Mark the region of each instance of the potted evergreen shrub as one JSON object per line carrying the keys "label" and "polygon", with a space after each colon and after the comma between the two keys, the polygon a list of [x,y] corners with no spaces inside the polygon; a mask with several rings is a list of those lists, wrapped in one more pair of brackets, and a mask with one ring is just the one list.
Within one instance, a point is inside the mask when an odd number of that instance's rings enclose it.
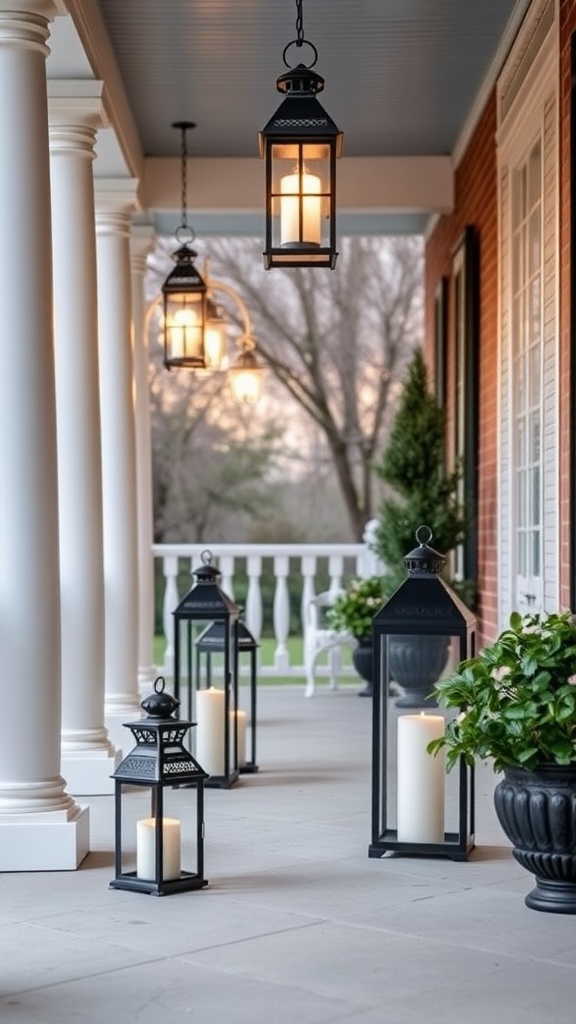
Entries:
{"label": "potted evergreen shrub", "polygon": [[[446,414],[429,387],[426,364],[421,350],[417,348],[409,365],[403,391],[385,449],[375,471],[388,488],[380,507],[379,524],[375,532],[374,550],[386,567],[386,586],[390,595],[406,578],[402,560],[414,547],[416,530],[423,524],[432,531],[432,546],[447,557],[464,539],[468,522],[460,492],[462,475],[459,466],[449,472],[446,467],[445,442]],[[420,707],[429,695],[431,682],[437,679],[447,663],[449,643],[440,637],[396,637],[391,648],[391,666],[395,680],[405,692],[396,702],[403,707]],[[450,578],[449,583],[465,601],[470,598],[469,588]]]}
{"label": "potted evergreen shrub", "polygon": [[458,709],[459,714],[447,724],[445,736],[429,745],[431,754],[445,747],[447,771],[452,769],[461,757],[471,766],[477,759],[491,759],[495,771],[504,775],[494,791],[495,810],[505,833],[512,843],[515,859],[536,876],[536,887],[524,900],[532,909],[562,913],[576,913],[576,623],[571,613],[512,614],[510,623],[493,644],[459,665],[456,671],[435,684],[435,696],[449,708]]}

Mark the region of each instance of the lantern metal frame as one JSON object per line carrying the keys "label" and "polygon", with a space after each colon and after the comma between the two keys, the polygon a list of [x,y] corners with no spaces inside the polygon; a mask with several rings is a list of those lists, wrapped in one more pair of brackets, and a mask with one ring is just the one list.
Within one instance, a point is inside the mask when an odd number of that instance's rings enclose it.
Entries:
{"label": "lantern metal frame", "polygon": [[[136,745],[122,760],[111,777],[115,780],[115,877],[110,883],[111,888],[133,891],[161,896],[203,888],[209,884],[204,875],[204,786],[207,774],[184,745],[185,734],[196,723],[175,717],[179,701],[164,691],[165,681],[163,677],[157,677],[153,693],[140,704],[147,715],[140,720],[123,724],[132,732]],[[163,874],[164,850],[163,846],[164,788],[196,788],[196,871],[181,870],[178,878],[164,879]],[[151,797],[151,817],[154,822],[155,874],[153,879],[140,878],[136,871],[122,871],[123,799],[134,787],[149,789]]]}
{"label": "lantern metal frame", "polygon": [[[181,223],[174,235],[180,246],[172,255],[175,262],[174,268],[168,275],[162,286],[164,325],[164,364],[167,369],[180,368],[199,370],[210,368],[207,364],[205,346],[205,330],[208,319],[207,294],[207,285],[194,263],[198,254],[191,246],[195,238],[195,233],[188,223],[187,206],[187,131],[196,127],[192,121],[176,121],[171,126],[181,131],[181,192],[182,198]],[[191,324],[186,323],[186,316],[195,317],[195,322]],[[180,317],[182,323],[174,324],[175,317]],[[193,345],[189,343],[190,336],[195,340]]]}
{"label": "lantern metal frame", "polygon": [[474,769],[461,758],[453,773],[457,781],[457,829],[445,832],[441,842],[419,842],[399,840],[397,829],[390,824],[388,763],[389,717],[389,684],[391,677],[389,659],[390,638],[395,637],[443,637],[457,642],[456,661],[462,661],[474,655],[476,639],[476,618],[439,574],[447,559],[427,545],[433,536],[427,527],[420,527],[415,533],[420,545],[405,557],[404,562],[408,574],[406,579],[378,612],[373,620],[374,666],[372,750],[372,834],[368,852],[369,857],[380,857],[389,852],[410,855],[445,856],[453,860],[466,860],[475,843],[475,812]]}
{"label": "lantern metal frame", "polygon": [[[250,743],[250,755],[245,764],[239,762],[238,769],[240,774],[256,773],[259,769],[256,761],[257,731],[257,652],[260,646],[244,622],[239,619],[237,648],[238,660],[238,678],[240,674],[240,658],[243,654],[248,655],[249,683]],[[196,642],[196,676],[200,683],[202,679],[201,658],[204,654],[206,684],[210,687],[212,675],[212,654],[222,653],[224,642],[222,623],[212,623],[205,629]]]}
{"label": "lantern metal frame", "polygon": [[[265,268],[282,267],[335,267],[338,254],[336,247],[336,160],[341,156],[343,135],[316,97],[323,90],[325,81],[313,68],[318,58],[316,47],[303,37],[302,0],[296,0],[297,14],[297,37],[283,49],[283,62],[289,70],[277,78],[276,88],[286,96],[277,110],[259,134],[260,155],[265,159],[265,247],[263,255]],[[304,44],[311,48],[312,56],[311,64],[299,63],[293,68],[288,61],[287,54],[293,45],[300,49]],[[296,182],[296,190],[283,190],[282,179],[276,169],[278,161],[291,160],[291,178]],[[324,180],[320,179],[318,188],[311,189],[315,161],[323,161]],[[282,212],[298,237],[282,242]],[[319,241],[304,236],[317,230],[319,234]],[[327,220],[327,228],[322,227],[322,220]]]}
{"label": "lantern metal frame", "polygon": [[193,571],[196,582],[173,611],[174,633],[174,694],[181,704],[184,696],[187,711],[190,718],[197,718],[196,707],[197,690],[202,688],[197,674],[194,653],[200,635],[195,635],[193,627],[218,622],[223,623],[223,666],[222,670],[224,701],[223,726],[223,772],[219,774],[207,774],[205,785],[209,788],[231,788],[239,779],[237,715],[238,707],[238,621],[240,609],[220,587],[221,572],[212,565],[212,553],[205,549],[201,557],[202,565]]}

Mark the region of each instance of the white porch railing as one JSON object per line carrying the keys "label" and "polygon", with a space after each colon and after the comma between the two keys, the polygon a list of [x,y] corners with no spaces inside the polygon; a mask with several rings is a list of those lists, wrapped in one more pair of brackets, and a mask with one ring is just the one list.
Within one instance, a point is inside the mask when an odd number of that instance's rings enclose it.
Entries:
{"label": "white porch railing", "polygon": [[[162,564],[163,594],[163,627],[165,644],[163,665],[158,666],[159,671],[169,676],[173,674],[174,653],[173,644],[173,612],[180,600],[193,584],[192,570],[200,567],[202,551],[209,550],[222,575],[221,588],[236,601],[235,584],[241,574],[246,584],[245,608],[241,617],[257,641],[261,638],[265,611],[272,620],[275,643],[273,665],[260,664],[259,671],[260,676],[304,676],[304,666],[291,664],[287,641],[290,631],[291,612],[288,581],[297,578],[299,597],[299,622],[295,633],[305,638],[306,609],[311,598],[321,590],[340,588],[348,576],[368,576],[382,571],[374,554],[363,544],[348,544],[260,544],[248,545],[220,544],[208,545],[162,544],[153,546],[154,559]],[[263,572],[273,573],[273,595],[270,608],[265,610],[262,587]],[[317,675],[327,674],[328,668],[319,664]],[[178,585],[184,569],[186,573],[185,585]]]}

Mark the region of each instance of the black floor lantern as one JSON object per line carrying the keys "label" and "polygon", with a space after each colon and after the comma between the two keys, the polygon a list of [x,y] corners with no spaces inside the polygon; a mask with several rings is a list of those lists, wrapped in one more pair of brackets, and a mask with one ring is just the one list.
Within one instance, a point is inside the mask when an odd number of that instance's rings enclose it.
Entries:
{"label": "black floor lantern", "polygon": [[408,577],[377,614],[373,623],[374,659],[372,798],[372,839],[369,849],[369,857],[380,857],[389,852],[412,855],[446,856],[454,860],[465,860],[474,844],[474,773],[461,759],[458,769],[446,776],[443,753],[434,757],[427,752],[427,744],[444,733],[449,713],[434,705],[429,712],[423,699],[420,710],[405,715],[388,697],[390,685],[398,682],[396,668],[399,663],[405,672],[410,646],[414,649],[414,672],[420,672],[422,664],[441,665],[439,673],[474,655],[476,619],[439,574],[447,559],[429,546],[433,534],[427,527],[419,527],[415,534],[419,545],[404,558]]}
{"label": "black floor lantern", "polygon": [[[161,896],[205,887],[208,883],[204,876],[204,787],[206,773],[184,745],[184,737],[194,723],[175,718],[178,701],[164,690],[165,680],[161,676],[154,683],[154,692],[140,704],[147,716],[137,721],[125,724],[132,732],[136,745],[121,762],[113,775],[115,782],[115,876],[109,887]],[[182,861],[191,856],[194,849],[196,858],[195,870],[183,870]]]}
{"label": "black floor lantern", "polygon": [[[248,712],[239,707],[237,713],[238,747],[238,769],[240,774],[246,774],[258,771],[256,760],[257,710],[257,657],[258,643],[243,621],[238,620],[238,688],[240,705],[242,689],[240,684],[242,655],[246,655],[249,678],[249,708]],[[210,687],[212,682],[212,655],[219,655],[224,651],[225,636],[224,623],[215,621],[203,631],[196,643],[196,676],[200,689],[204,686]],[[204,656],[204,673],[202,669],[202,656]]]}
{"label": "black floor lantern", "polygon": [[[174,693],[188,716],[198,724],[195,734],[195,755],[207,773],[206,787],[229,788],[238,780],[238,620],[240,609],[220,588],[221,573],[212,564],[212,555],[208,550],[201,555],[202,565],[193,571],[196,582],[174,611]],[[219,630],[221,656],[217,664],[213,662],[210,683],[203,686],[198,671],[197,645],[208,624]]]}

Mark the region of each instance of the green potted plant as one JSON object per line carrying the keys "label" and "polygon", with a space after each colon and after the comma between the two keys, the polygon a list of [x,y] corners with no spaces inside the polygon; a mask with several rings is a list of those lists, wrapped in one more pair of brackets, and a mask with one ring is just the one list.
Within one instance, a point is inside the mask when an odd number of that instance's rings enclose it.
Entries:
{"label": "green potted plant", "polygon": [[526,904],[533,909],[564,913],[576,913],[576,622],[569,612],[520,615],[513,612],[509,626],[495,641],[434,686],[435,697],[448,708],[458,709],[458,715],[447,723],[445,736],[429,745],[431,754],[445,748],[448,771],[462,758],[470,765],[477,759],[491,759],[495,771],[504,773],[494,792],[495,810],[503,829],[513,845],[514,858],[536,876],[536,887],[526,898]]}
{"label": "green potted plant", "polygon": [[352,579],[345,592],[339,596],[328,610],[326,617],[331,627],[340,631],[352,633],[357,640],[357,644],[352,653],[353,664],[361,678],[365,680],[366,685],[360,692],[360,696],[372,696],[372,669],[373,665],[372,646],[372,621],[377,612],[391,592],[388,581],[383,576],[372,576],[364,579]]}

